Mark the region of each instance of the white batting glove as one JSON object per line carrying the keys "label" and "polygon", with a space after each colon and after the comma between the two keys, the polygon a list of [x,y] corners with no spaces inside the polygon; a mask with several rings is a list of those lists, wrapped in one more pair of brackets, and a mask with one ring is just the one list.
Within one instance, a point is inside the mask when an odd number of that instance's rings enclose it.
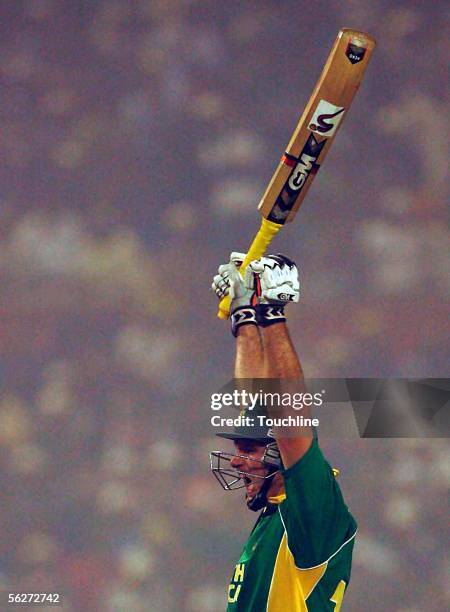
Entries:
{"label": "white batting glove", "polygon": [[256,303],[253,272],[247,267],[243,278],[239,272],[239,269],[245,257],[245,253],[231,252],[229,263],[221,265],[218,269],[218,274],[213,278],[212,289],[220,300],[228,294],[231,300],[231,309],[232,314],[238,308],[250,306],[254,307]]}
{"label": "white batting glove", "polygon": [[259,304],[278,305],[284,305],[290,302],[299,302],[300,288],[298,270],[294,262],[285,256],[280,254],[276,254],[261,258],[250,263],[249,267],[254,274],[258,276],[260,284],[258,292],[259,300]]}

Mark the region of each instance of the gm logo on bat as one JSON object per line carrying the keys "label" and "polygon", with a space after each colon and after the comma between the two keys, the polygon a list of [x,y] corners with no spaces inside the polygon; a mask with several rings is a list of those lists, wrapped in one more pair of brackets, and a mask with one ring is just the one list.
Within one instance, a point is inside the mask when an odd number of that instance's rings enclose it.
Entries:
{"label": "gm logo on bat", "polygon": [[343,117],[345,108],[336,106],[327,101],[322,99],[319,103],[312,117],[308,127],[311,131],[328,138],[333,136]]}
{"label": "gm logo on bat", "polygon": [[[284,189],[277,200],[276,204],[280,204],[280,197],[284,209],[291,209],[297,197],[299,192],[303,187],[308,177],[313,170],[318,171],[318,166],[316,163],[322,149],[327,140],[317,141],[312,133],[308,139],[292,172]],[[285,189],[288,195],[287,202],[283,197]]]}

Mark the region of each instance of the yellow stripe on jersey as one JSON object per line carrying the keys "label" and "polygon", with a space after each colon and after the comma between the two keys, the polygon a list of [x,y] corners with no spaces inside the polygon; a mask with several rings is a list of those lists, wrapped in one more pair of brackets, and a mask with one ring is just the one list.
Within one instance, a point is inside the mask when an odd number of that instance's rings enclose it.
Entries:
{"label": "yellow stripe on jersey", "polygon": [[306,601],[324,574],[327,568],[328,561],[316,567],[309,569],[301,569],[297,568],[292,554],[288,547],[286,533],[284,533],[278,551],[268,597],[267,612],[308,612]]}
{"label": "yellow stripe on jersey", "polygon": [[275,496],[272,496],[268,498],[269,503],[278,505],[283,502],[286,498],[286,495],[283,489],[282,491],[279,495]]}

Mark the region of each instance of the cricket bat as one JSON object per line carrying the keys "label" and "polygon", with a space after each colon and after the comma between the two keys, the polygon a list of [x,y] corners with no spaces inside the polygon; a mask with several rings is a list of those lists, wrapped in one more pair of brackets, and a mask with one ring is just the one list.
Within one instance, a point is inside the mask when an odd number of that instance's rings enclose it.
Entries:
{"label": "cricket bat", "polygon": [[[250,247],[240,270],[242,274],[250,262],[261,257],[266,251],[273,238],[285,224],[293,220],[305,197],[341,125],[361,82],[375,45],[375,41],[370,35],[350,29],[341,29],[331,50],[319,79],[273,176],[259,204],[258,208],[262,216],[261,226]],[[222,319],[229,318],[230,300],[227,296],[220,301],[218,317]]]}

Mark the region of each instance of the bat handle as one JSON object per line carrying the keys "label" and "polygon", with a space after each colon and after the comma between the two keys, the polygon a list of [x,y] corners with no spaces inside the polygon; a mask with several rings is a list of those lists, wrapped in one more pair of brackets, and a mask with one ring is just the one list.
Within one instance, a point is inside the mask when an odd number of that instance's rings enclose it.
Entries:
{"label": "bat handle", "polygon": [[[250,262],[263,256],[267,249],[273,238],[283,226],[282,224],[278,224],[263,218],[262,219],[261,225],[253,241],[239,270],[242,276]],[[230,306],[230,299],[228,295],[220,301],[219,305],[218,318],[223,320],[229,318]]]}

